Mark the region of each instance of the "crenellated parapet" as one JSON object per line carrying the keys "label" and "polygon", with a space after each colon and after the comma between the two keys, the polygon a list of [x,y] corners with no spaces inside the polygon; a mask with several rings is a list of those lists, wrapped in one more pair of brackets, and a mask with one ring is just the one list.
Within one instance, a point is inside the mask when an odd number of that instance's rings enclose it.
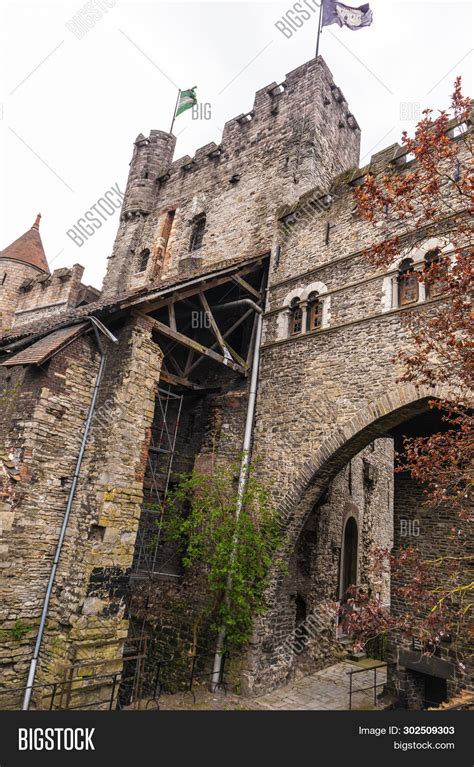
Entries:
{"label": "crenellated parapet", "polygon": [[100,296],[100,291],[85,285],[81,281],[84,270],[83,266],[76,264],[69,268],[59,268],[50,273],[44,273],[37,276],[30,276],[23,280],[19,287],[19,295],[16,310],[13,317],[12,329],[16,329],[28,324],[33,320],[53,317],[64,311],[96,301]]}
{"label": "crenellated parapet", "polygon": [[[153,130],[147,138],[140,134],[135,143],[120,224],[104,285],[105,296],[110,297],[132,290],[156,286],[163,279],[184,277],[212,268],[233,257],[249,257],[272,249],[274,213],[279,204],[291,202],[316,185],[327,186],[333,177],[357,164],[359,155],[360,129],[348,106],[345,98],[322,58],[318,57],[290,72],[281,83],[272,82],[256,92],[251,110],[238,115],[225,123],[220,144],[211,142],[196,150],[193,157],[188,155],[172,160],[175,138],[169,133]],[[206,218],[206,228],[198,252],[192,249],[192,228],[198,216]]]}
{"label": "crenellated parapet", "polygon": [[[278,206],[276,213],[278,224],[278,242],[289,244],[289,239],[294,232],[296,248],[301,247],[297,240],[304,235],[305,227],[313,226],[316,221],[323,221],[328,233],[322,235],[325,246],[329,245],[329,231],[343,225],[351,229],[352,240],[357,239],[363,244],[364,238],[361,232],[362,225],[357,214],[357,206],[354,197],[355,188],[362,185],[367,176],[388,177],[409,172],[417,169],[417,161],[414,155],[409,153],[406,147],[396,142],[371,155],[370,160],[366,165],[351,168],[333,177],[326,186],[317,185],[306,191],[291,203]],[[460,123],[458,119],[452,119],[447,126],[447,136],[454,142],[459,142],[459,158],[465,151],[461,140],[467,132],[472,131],[473,117],[466,123]],[[344,251],[351,240],[346,237]],[[455,190],[451,191],[456,198]]]}

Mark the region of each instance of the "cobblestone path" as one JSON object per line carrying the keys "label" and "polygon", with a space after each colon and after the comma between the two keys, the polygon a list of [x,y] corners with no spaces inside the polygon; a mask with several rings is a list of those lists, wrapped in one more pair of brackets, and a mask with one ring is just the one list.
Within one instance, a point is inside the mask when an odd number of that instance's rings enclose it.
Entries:
{"label": "cobblestone path", "polygon": [[[265,709],[278,710],[347,710],[349,706],[349,671],[364,667],[357,663],[344,661],[308,676],[303,677],[266,695],[253,699],[253,704]],[[354,693],[352,703],[352,709],[375,709],[373,689],[367,691]],[[357,673],[353,677],[353,690],[371,686],[374,679],[374,670]],[[383,665],[377,672],[377,684],[386,681],[386,669]],[[383,689],[379,686],[378,693]],[[375,661],[370,665],[375,665]]]}

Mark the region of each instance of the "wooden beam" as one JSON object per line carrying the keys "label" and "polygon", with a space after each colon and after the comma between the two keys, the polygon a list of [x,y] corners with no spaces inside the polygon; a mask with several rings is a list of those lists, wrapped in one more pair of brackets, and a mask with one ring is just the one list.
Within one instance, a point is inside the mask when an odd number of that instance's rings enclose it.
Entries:
{"label": "wooden beam", "polygon": [[[223,333],[223,338],[225,339],[241,324],[246,320],[248,316],[254,312],[254,309],[250,308],[245,312],[243,316],[238,319],[228,330]],[[198,365],[202,362],[203,358],[200,357],[186,369],[186,373],[188,374]],[[214,349],[217,345],[217,341],[209,348]]]}
{"label": "wooden beam", "polygon": [[[177,288],[164,297],[160,297],[140,305],[140,311],[147,313],[154,311],[172,302],[179,301],[196,294],[203,290],[207,290],[232,281],[233,274],[227,274],[206,279],[204,276],[201,280],[198,280],[187,288],[180,291]],[[244,275],[261,268],[264,258],[263,257],[257,261],[238,270],[238,275]]]}
{"label": "wooden beam", "polygon": [[256,299],[261,300],[262,296],[260,292],[252,286],[246,281],[236,274],[232,279],[236,283],[245,290],[255,297]]}
{"label": "wooden beam", "polygon": [[194,351],[191,349],[189,349],[186,361],[185,364],[184,373],[186,376],[192,364],[194,356]]}
{"label": "wooden beam", "polygon": [[228,350],[236,362],[246,369],[246,371],[249,367],[249,364],[247,363],[245,359],[244,359],[234,350],[232,346],[230,346],[227,342],[226,346]]}
{"label": "wooden beam", "polygon": [[166,356],[167,360],[168,361],[169,361],[174,368],[178,374],[178,375],[183,376],[183,371],[181,367],[172,355],[168,352]]}
{"label": "wooden beam", "polygon": [[213,315],[207,300],[203,292],[202,291],[199,295],[202,305],[209,320],[211,325],[211,328],[224,355],[224,356],[231,355],[238,364],[245,368],[248,368],[248,364],[229,344],[225,342]]}
{"label": "wooden beam", "polygon": [[199,298],[210,323],[211,328],[224,355],[226,354],[227,348],[223,338],[213,315],[210,308],[206,297],[202,291],[199,292]]}
{"label": "wooden beam", "polygon": [[172,374],[168,371],[162,369],[160,375],[159,381],[169,383],[173,385],[177,385],[194,390],[203,390],[209,388],[195,383],[186,378]]}
{"label": "wooden beam", "polygon": [[243,375],[247,374],[246,369],[232,360],[226,358],[201,344],[195,340],[190,338],[179,332],[173,330],[168,326],[153,318],[153,327],[157,332],[189,349],[192,349],[196,352],[213,360],[222,364]]}
{"label": "wooden beam", "polygon": [[177,329],[174,304],[172,301],[168,306],[169,319],[169,323],[171,328],[176,331]]}

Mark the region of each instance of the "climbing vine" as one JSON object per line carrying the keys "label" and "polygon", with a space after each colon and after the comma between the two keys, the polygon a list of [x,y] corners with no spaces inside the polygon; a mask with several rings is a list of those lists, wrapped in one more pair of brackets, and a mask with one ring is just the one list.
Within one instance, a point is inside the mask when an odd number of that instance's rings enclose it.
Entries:
{"label": "climbing vine", "polygon": [[214,630],[225,628],[228,646],[239,647],[250,638],[253,617],[264,609],[264,592],[273,556],[281,540],[282,526],[267,489],[255,477],[251,467],[242,501],[240,513],[236,514],[238,500],[237,467],[231,466],[206,475],[196,471],[182,476],[168,498],[161,531],[167,540],[174,540],[178,545],[184,569],[196,568],[202,571],[209,597],[197,621],[198,625],[210,617]]}

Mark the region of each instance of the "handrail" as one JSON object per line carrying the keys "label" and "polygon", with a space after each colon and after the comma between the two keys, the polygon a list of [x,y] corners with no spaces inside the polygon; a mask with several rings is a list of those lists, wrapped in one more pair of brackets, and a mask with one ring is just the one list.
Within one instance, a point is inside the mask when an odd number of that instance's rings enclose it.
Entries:
{"label": "handrail", "polygon": [[[349,690],[349,710],[352,710],[352,698],[355,693],[363,692],[374,689],[374,706],[377,704],[377,688],[386,684],[385,680],[381,682],[377,683],[377,669],[381,669],[383,668],[388,669],[389,664],[386,662],[380,662],[380,663],[360,668],[350,670],[347,673],[350,679]],[[354,674],[365,672],[369,672],[374,670],[374,680],[373,684],[367,687],[353,689],[352,683]]]}
{"label": "handrail", "polygon": [[377,664],[370,666],[359,668],[345,672],[348,674],[353,674],[372,670],[377,668],[381,668],[383,666],[388,667],[388,663],[384,661],[382,661]]}

